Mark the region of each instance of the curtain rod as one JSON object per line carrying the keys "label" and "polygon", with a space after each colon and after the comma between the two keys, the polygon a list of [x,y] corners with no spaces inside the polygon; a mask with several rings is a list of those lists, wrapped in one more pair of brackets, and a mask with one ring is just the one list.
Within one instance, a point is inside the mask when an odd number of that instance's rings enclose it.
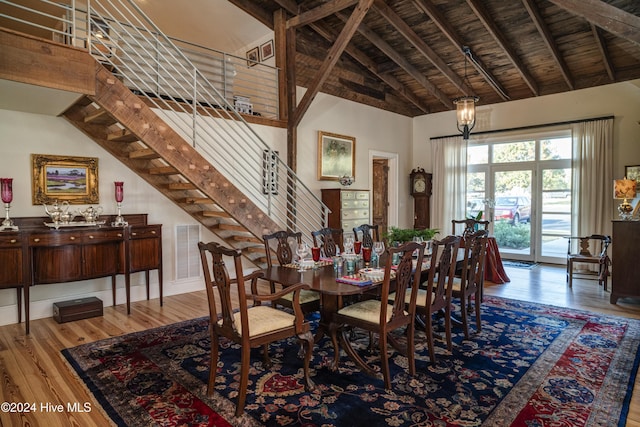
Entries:
{"label": "curtain rod", "polygon": [[[527,130],[554,126],[571,124],[588,122],[593,121],[611,119],[616,117],[612,115],[610,116],[606,116],[594,118],[586,119],[571,120],[567,121],[544,124],[533,125],[517,127],[503,129],[491,130],[473,133],[473,135],[483,135],[496,133],[513,131],[520,130]],[[455,134],[452,135],[433,137],[429,140],[434,140],[455,137],[461,134]]]}

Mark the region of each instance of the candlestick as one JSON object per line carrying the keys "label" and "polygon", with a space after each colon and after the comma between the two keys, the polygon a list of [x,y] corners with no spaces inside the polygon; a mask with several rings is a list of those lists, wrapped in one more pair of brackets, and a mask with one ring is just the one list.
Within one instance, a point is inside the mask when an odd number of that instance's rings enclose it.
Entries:
{"label": "candlestick", "polygon": [[6,216],[0,227],[0,231],[16,231],[19,229],[10,218],[9,212],[10,210],[10,204],[12,200],[13,196],[12,187],[13,178],[0,178],[0,183],[1,198],[5,205]]}
{"label": "candlestick", "polygon": [[113,226],[119,227],[128,225],[128,223],[121,214],[121,207],[123,199],[123,182],[115,181],[115,199],[117,203],[117,215],[112,225]]}

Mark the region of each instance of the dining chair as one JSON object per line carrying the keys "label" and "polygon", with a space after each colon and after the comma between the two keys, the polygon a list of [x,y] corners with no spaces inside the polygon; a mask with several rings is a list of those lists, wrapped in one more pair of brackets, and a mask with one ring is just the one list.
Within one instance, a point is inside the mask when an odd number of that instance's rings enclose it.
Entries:
{"label": "dining chair", "polygon": [[[338,331],[341,331],[340,340],[345,351],[352,360],[365,372],[370,375],[375,376],[376,372],[358,353],[352,342],[351,328],[358,328],[378,335],[378,345],[380,357],[380,365],[386,390],[391,388],[391,381],[387,348],[388,343],[408,358],[408,367],[410,375],[415,375],[415,359],[414,330],[416,298],[418,290],[417,286],[411,286],[412,283],[418,284],[420,280],[421,269],[413,266],[414,259],[411,255],[417,250],[416,262],[418,266],[422,265],[424,246],[416,242],[408,242],[401,246],[387,249],[388,260],[398,253],[400,261],[398,265],[392,269],[391,263],[386,264],[384,272],[384,278],[379,291],[380,299],[366,299],[344,307],[337,311],[332,317],[329,327],[334,348],[334,361],[333,368],[337,370],[340,355],[338,343]],[[391,332],[401,328],[406,328],[406,344],[402,345]],[[389,298],[392,285],[400,296],[391,302]],[[392,278],[392,272],[395,268],[395,278]]]}
{"label": "dining chair", "polygon": [[488,230],[489,225],[491,221],[485,220],[478,220],[471,218],[468,218],[460,220],[451,220],[452,228],[451,235],[458,235],[463,237],[463,238],[470,234],[471,234],[480,229]]}
{"label": "dining chair", "polygon": [[[251,368],[250,353],[252,347],[262,346],[265,366],[271,363],[268,352],[268,343],[297,336],[304,348],[304,379],[307,390],[311,391],[316,388],[309,375],[309,366],[312,354],[314,339],[310,331],[310,324],[305,321],[299,302],[301,290],[308,289],[309,285],[299,283],[272,294],[257,294],[257,281],[262,274],[259,270],[243,277],[241,251],[225,247],[215,242],[205,243],[199,241],[198,246],[204,275],[209,307],[210,320],[209,324],[211,343],[211,354],[207,392],[209,396],[213,395],[221,336],[240,345],[240,376],[235,416],[241,416],[245,405],[248,383],[248,375]],[[277,300],[287,293],[293,293],[293,314],[274,308],[270,305],[261,303]],[[231,259],[235,270],[236,278],[231,280],[224,259]],[[234,307],[233,288],[237,290],[237,306]],[[246,294],[245,283],[250,282],[251,294]],[[213,289],[217,289],[218,302]],[[253,302],[250,307],[248,301]]]}
{"label": "dining chair", "polygon": [[428,271],[427,279],[418,290],[416,302],[416,315],[420,325],[424,327],[431,362],[435,363],[434,339],[433,334],[433,316],[442,312],[444,315],[447,349],[452,352],[451,325],[451,309],[452,291],[455,272],[455,264],[461,239],[459,236],[450,235],[440,240],[434,240],[432,244],[431,267]]}
{"label": "dining chair", "polygon": [[365,247],[373,247],[374,242],[380,241],[379,232],[379,227],[377,224],[373,225],[365,224],[361,225],[353,228],[354,237],[355,241],[360,241],[359,235],[361,237],[362,245]]}
{"label": "dining chair", "polygon": [[[607,254],[608,248],[612,241],[611,237],[607,235],[593,234],[593,235],[582,237],[568,237],[567,265],[566,280],[570,289],[572,286],[573,275],[578,275],[582,278],[593,278],[594,273],[584,273],[574,272],[574,264],[579,263],[596,264],[598,268],[596,277],[599,285],[603,285],[603,289],[606,291],[608,286],[609,267],[611,263],[610,259]],[[572,252],[572,242],[579,241],[579,252]]]}
{"label": "dining chair", "polygon": [[454,277],[452,288],[452,299],[460,299],[460,311],[462,324],[464,331],[465,338],[469,339],[468,312],[468,308],[471,304],[471,297],[474,296],[474,304],[477,332],[481,332],[481,307],[485,260],[487,249],[488,231],[484,229],[469,234],[460,241],[463,246],[463,256],[462,261],[461,274]]}
{"label": "dining chair", "polygon": [[311,232],[314,246],[321,247],[323,253],[325,257],[331,257],[335,256],[339,253],[337,252],[344,253],[343,240],[343,229],[325,228]]}
{"label": "dining chair", "polygon": [[[272,268],[275,257],[279,266],[284,266],[292,264],[294,260],[294,251],[291,245],[296,245],[302,242],[302,232],[292,232],[282,230],[262,236],[265,248],[267,267]],[[300,293],[300,305],[304,314],[318,311],[320,307],[320,296],[317,292],[310,290],[302,290]],[[274,302],[274,304],[292,308],[292,294],[288,293],[280,299]],[[271,281],[270,285],[271,293],[275,292],[275,283]]]}

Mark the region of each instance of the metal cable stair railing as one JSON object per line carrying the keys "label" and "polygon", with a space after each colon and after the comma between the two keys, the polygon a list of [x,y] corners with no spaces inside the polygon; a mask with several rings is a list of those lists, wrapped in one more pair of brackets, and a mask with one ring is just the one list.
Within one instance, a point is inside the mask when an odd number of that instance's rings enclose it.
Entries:
{"label": "metal cable stair railing", "polygon": [[[283,229],[302,231],[305,236],[327,224],[328,209],[261,138],[236,110],[238,106],[245,107],[246,98],[242,96],[234,98],[233,81],[244,72],[238,64],[223,57],[199,57],[199,65],[205,64],[209,69],[206,74],[194,66],[194,62],[170,39],[159,30],[132,0],[88,0],[86,12],[76,9],[74,0],[56,26],[64,29],[53,31],[62,39],[76,46],[83,40],[90,53],[132,91],[145,100],[155,113],[203,156],[237,188]],[[268,84],[254,78],[255,94],[268,92],[259,90]],[[243,94],[250,90],[248,81],[245,77]],[[261,95],[254,95],[252,99],[259,99]],[[54,4],[48,0],[41,0],[45,3]],[[56,12],[50,17],[61,16]],[[273,95],[277,98],[277,87]],[[248,68],[254,64],[245,63]],[[221,78],[214,78],[217,72]]]}

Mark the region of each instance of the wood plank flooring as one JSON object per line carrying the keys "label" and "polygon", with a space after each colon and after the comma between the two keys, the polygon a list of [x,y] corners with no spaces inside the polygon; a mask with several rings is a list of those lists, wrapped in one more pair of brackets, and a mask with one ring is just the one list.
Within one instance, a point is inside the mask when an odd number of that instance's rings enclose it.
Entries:
{"label": "wood plank flooring", "polygon": [[[10,413],[0,410],[0,426],[101,426],[110,424],[100,407],[68,368],[60,353],[61,349],[101,339],[160,326],[192,318],[208,315],[205,291],[167,297],[162,308],[157,300],[133,302],[131,315],[126,315],[126,306],[105,307],[103,316],[59,325],[51,318],[31,321],[31,335],[25,337],[24,324],[0,326],[0,401],[35,404],[34,412]],[[572,290],[565,285],[564,267],[538,266],[530,270],[505,267],[512,282],[500,285],[488,283],[485,287],[486,294],[630,317],[640,319],[640,300],[622,299],[615,305],[609,304],[609,294],[598,287],[597,282],[585,280],[575,280]],[[640,427],[640,387],[637,383],[626,427]],[[78,404],[81,408],[86,403],[90,404],[90,412],[67,412],[67,404]],[[55,405],[63,405],[65,412],[51,412]],[[52,405],[47,413],[45,407],[48,403]]]}

